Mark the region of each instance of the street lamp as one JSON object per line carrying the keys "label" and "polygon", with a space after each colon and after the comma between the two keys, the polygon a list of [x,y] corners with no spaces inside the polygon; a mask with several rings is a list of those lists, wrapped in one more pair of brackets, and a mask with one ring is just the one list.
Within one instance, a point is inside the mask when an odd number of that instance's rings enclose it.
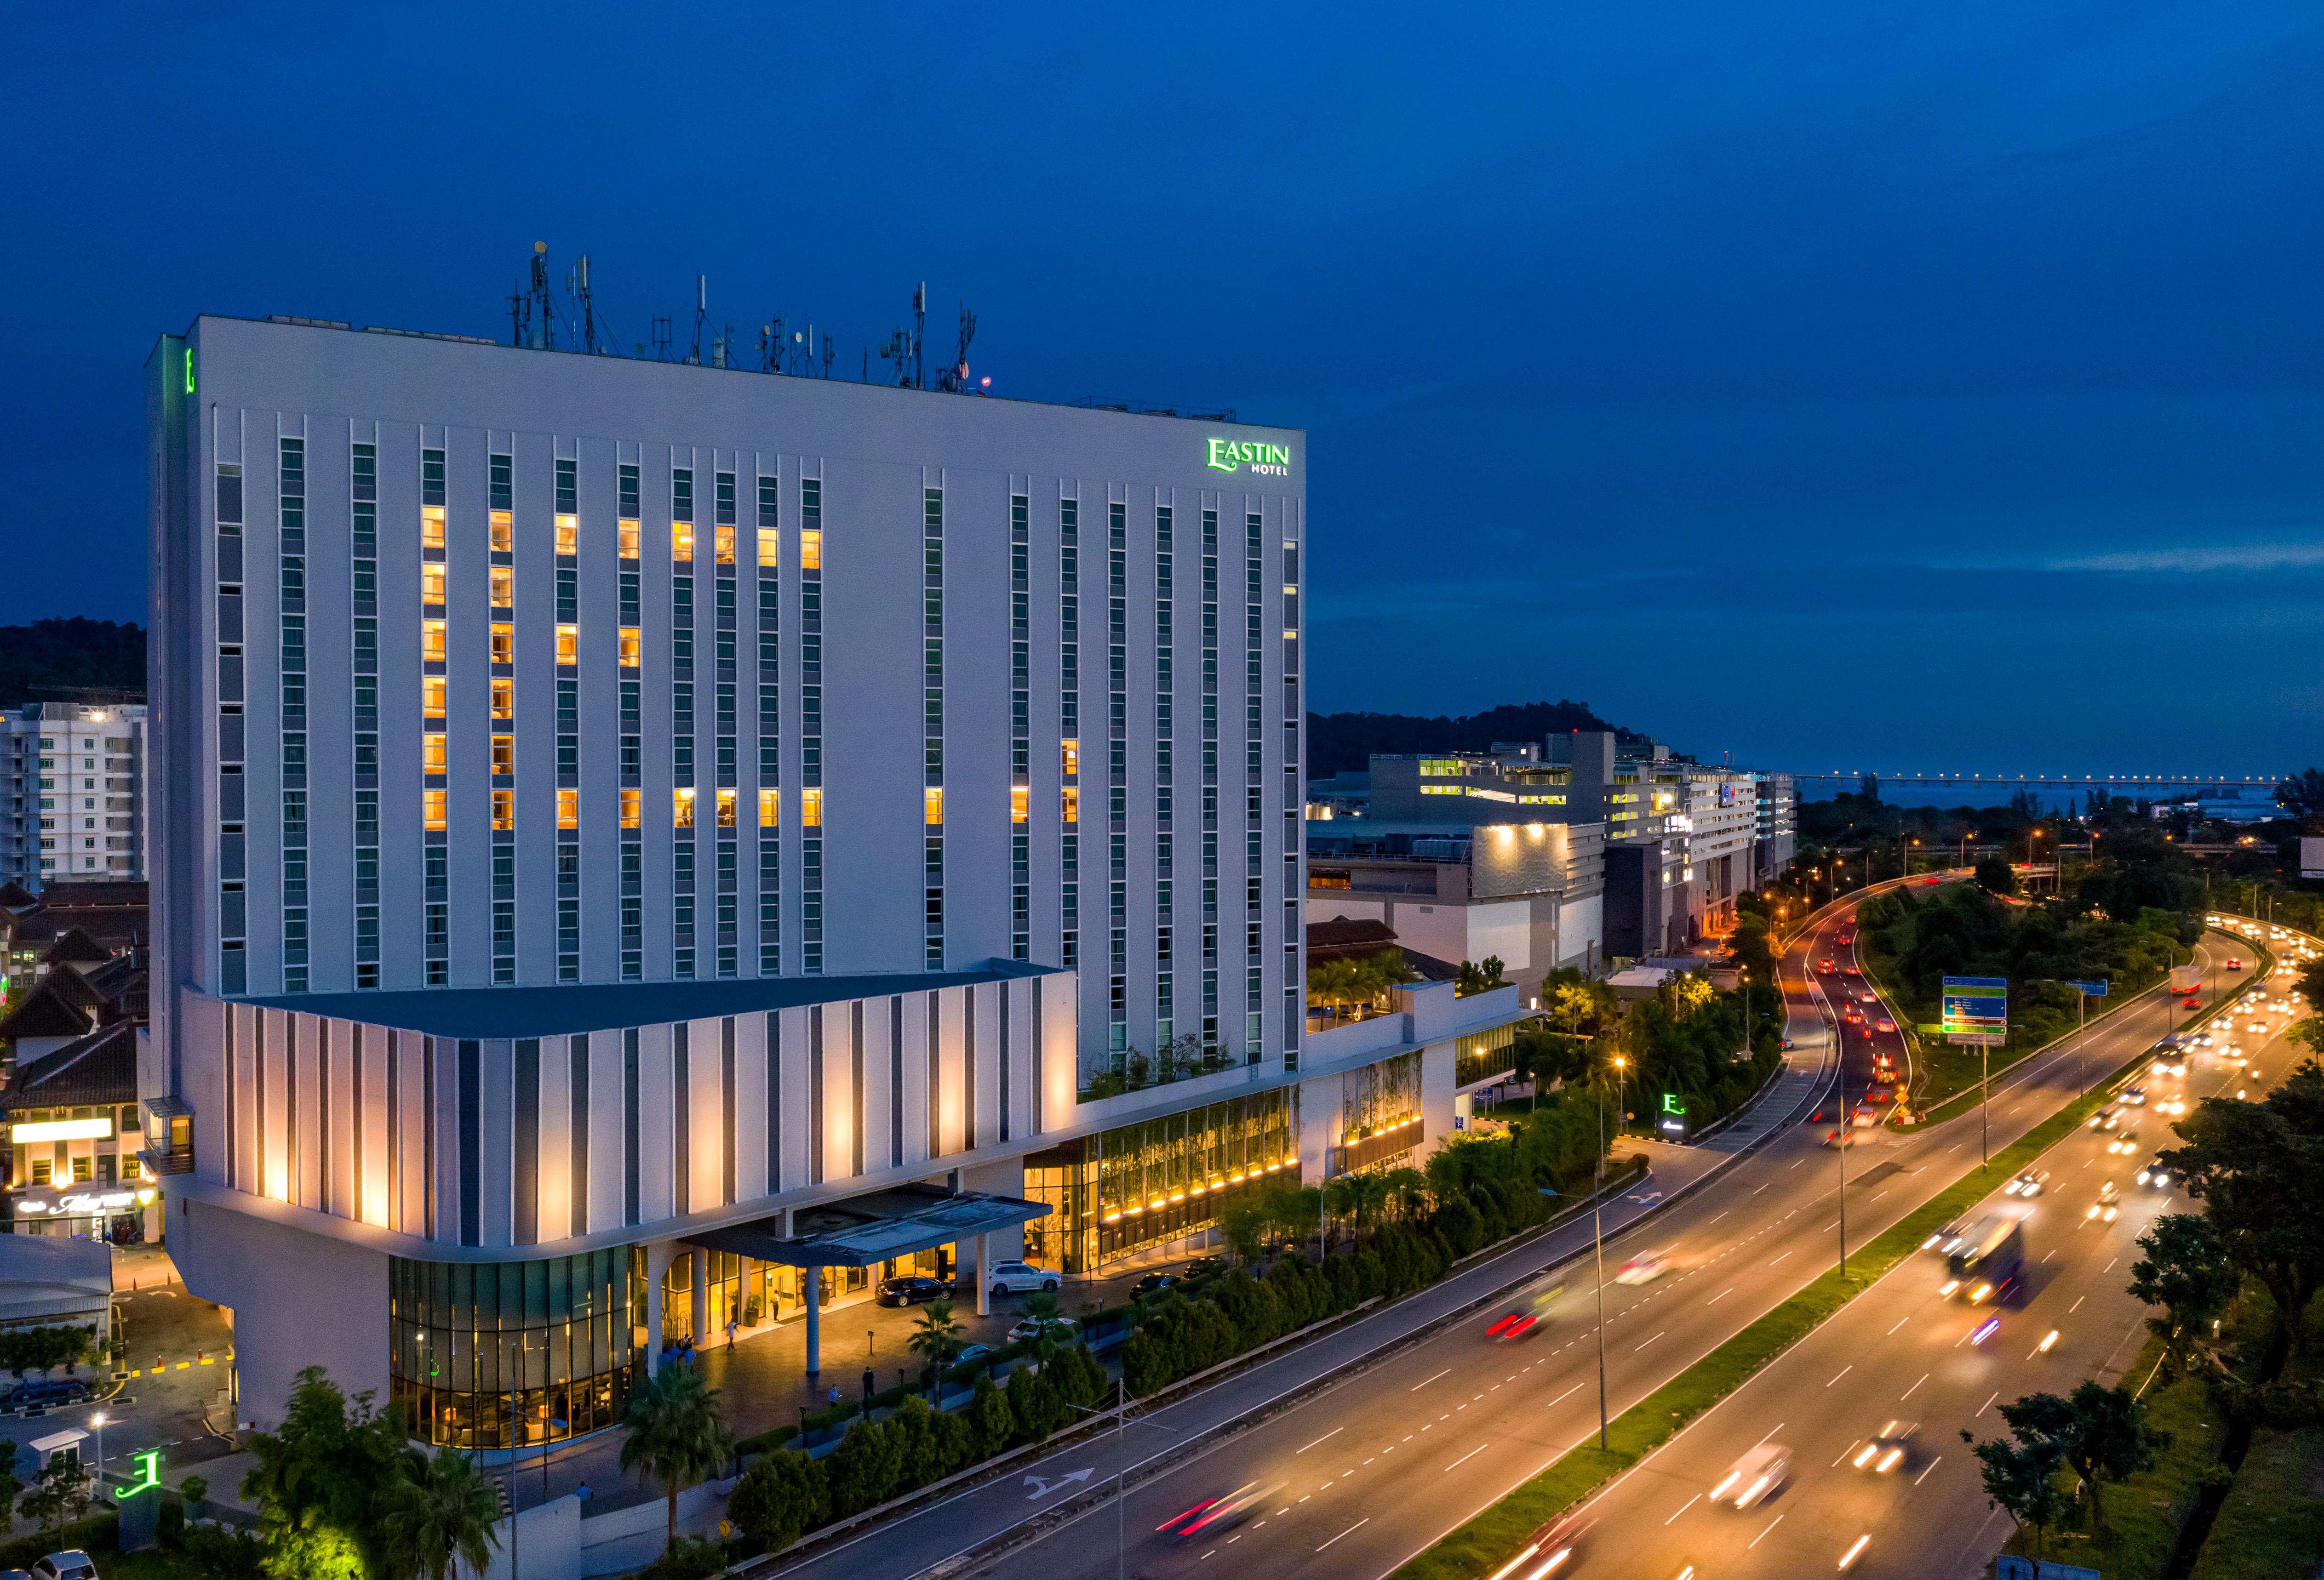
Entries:
{"label": "street lamp", "polygon": [[[1126,1577],[1126,1480],[1127,1462],[1126,1441],[1127,1410],[1126,1380],[1117,1378],[1117,1449],[1118,1453],[1117,1506],[1118,1576]],[[1136,1424],[1175,1436],[1175,1429],[1142,1419]],[[1066,1402],[1068,1409],[1093,1415],[1102,1415],[1102,1410]]]}
{"label": "street lamp", "polygon": [[97,1456],[96,1473],[96,1484],[101,1493],[103,1485],[103,1465],[105,1457],[103,1448],[103,1428],[108,1419],[104,1412],[97,1412],[91,1419],[91,1423],[96,1431],[97,1442]]}

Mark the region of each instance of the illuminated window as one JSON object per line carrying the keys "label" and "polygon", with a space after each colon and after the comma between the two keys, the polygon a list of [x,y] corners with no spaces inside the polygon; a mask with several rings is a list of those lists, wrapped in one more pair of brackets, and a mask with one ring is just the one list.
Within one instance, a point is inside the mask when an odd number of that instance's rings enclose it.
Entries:
{"label": "illuminated window", "polygon": [[491,626],[491,662],[497,664],[509,664],[513,662],[513,627],[511,623],[496,622]]}
{"label": "illuminated window", "polygon": [[512,677],[493,677],[491,683],[491,706],[492,717],[496,720],[512,720],[513,716],[514,684]]}
{"label": "illuminated window", "polygon": [[1011,815],[1013,823],[1025,823],[1028,822],[1029,813],[1029,792],[1027,787],[1019,786],[1011,789]]}
{"label": "illuminated window", "polygon": [[438,548],[445,547],[445,508],[441,506],[422,506],[422,547]]}
{"label": "illuminated window", "polygon": [[423,824],[427,830],[444,830],[447,826],[447,792],[440,789],[423,790]]}
{"label": "illuminated window", "polygon": [[718,564],[730,565],[734,564],[735,528],[731,524],[721,523],[715,528],[715,559]]}
{"label": "illuminated window", "polygon": [[925,822],[929,825],[941,825],[944,821],[944,791],[939,787],[928,787],[924,790]]}
{"label": "illuminated window", "polygon": [[556,554],[577,555],[577,516],[570,514],[558,514],[555,519]]}
{"label": "illuminated window", "polygon": [[446,622],[439,620],[423,620],[423,660],[439,662],[446,661]]}
{"label": "illuminated window", "polygon": [[513,602],[513,569],[510,566],[493,565],[489,569],[491,603],[496,608],[511,608]]}
{"label": "illuminated window", "polygon": [[1078,790],[1074,787],[1065,787],[1062,792],[1062,821],[1068,825],[1078,822]]}
{"label": "illuminated window", "polygon": [[514,770],[513,753],[513,736],[497,733],[491,738],[492,772],[497,776],[512,776]]}
{"label": "illuminated window", "polygon": [[777,529],[772,528],[760,528],[757,532],[758,548],[758,563],[764,567],[775,567],[779,563],[779,541]]}
{"label": "illuminated window", "polygon": [[716,791],[716,826],[723,829],[733,829],[736,825],[735,820],[737,791],[730,788],[723,788]]}
{"label": "illuminated window", "polygon": [[1078,752],[1077,740],[1066,739],[1062,742],[1062,771],[1065,776],[1071,778],[1078,776]]}
{"label": "illuminated window", "polygon": [[688,786],[673,790],[674,827],[688,829],[694,828],[694,812],[696,791]]}
{"label": "illuminated window", "polygon": [[818,530],[802,530],[799,535],[800,553],[800,565],[802,569],[820,570],[820,544],[822,533]]}
{"label": "illuminated window", "polygon": [[445,718],[447,682],[444,676],[425,676],[421,680],[423,718],[440,719]]}
{"label": "illuminated window", "polygon": [[634,788],[625,788],[619,791],[619,822],[622,829],[635,830],[641,826],[641,791]]}
{"label": "illuminated window", "polygon": [[617,522],[619,556],[624,558],[634,559],[640,556],[641,528],[639,520],[624,519]]}
{"label": "illuminated window", "polygon": [[758,793],[760,826],[763,828],[774,828],[778,826],[779,813],[779,790],[772,788],[761,788]]}
{"label": "illuminated window", "polygon": [[512,548],[512,517],[511,512],[503,510],[489,511],[491,548],[499,552],[510,552]]}
{"label": "illuminated window", "polygon": [[694,552],[694,528],[691,522],[673,522],[671,531],[672,558],[677,561],[691,562]]}
{"label": "illuminated window", "polygon": [[513,829],[513,790],[502,789],[492,791],[493,827],[495,831],[510,831]]}
{"label": "illuminated window", "polygon": [[557,629],[557,662],[560,665],[577,665],[577,627],[573,625],[558,625]]}
{"label": "illuminated window", "polygon": [[429,734],[422,737],[422,760],[423,773],[429,775],[442,775],[447,773],[447,738],[441,734]]}
{"label": "illuminated window", "polygon": [[440,562],[426,562],[421,565],[422,599],[424,603],[441,605],[447,602],[446,591],[447,567]]}
{"label": "illuminated window", "polygon": [[641,648],[641,632],[638,628],[620,628],[618,635],[618,655],[620,667],[635,668],[640,666]]}
{"label": "illuminated window", "polygon": [[558,826],[561,829],[578,829],[578,789],[566,788],[558,791]]}
{"label": "illuminated window", "polygon": [[824,791],[819,788],[802,788],[801,793],[801,822],[804,827],[820,827],[822,823],[823,798]]}

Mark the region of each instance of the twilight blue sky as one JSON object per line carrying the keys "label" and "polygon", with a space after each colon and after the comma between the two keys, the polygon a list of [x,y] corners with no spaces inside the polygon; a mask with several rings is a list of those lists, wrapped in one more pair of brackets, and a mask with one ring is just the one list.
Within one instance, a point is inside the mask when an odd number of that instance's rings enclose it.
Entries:
{"label": "twilight blue sky", "polygon": [[928,279],[934,330],[964,298],[981,315],[976,368],[1011,395],[1215,402],[1310,430],[1314,706],[1437,712],[1566,695],[1697,751],[1803,767],[2275,771],[2324,758],[2324,4],[1577,4],[1462,8],[108,5],[18,12],[5,127],[11,364],[0,410],[14,440],[0,624],[60,612],[143,619],[140,368],[154,335],[208,309],[505,335],[501,300],[535,239],[593,256],[599,300],[625,344],[709,274],[715,317],[753,328],[776,311],[833,331],[851,368]]}

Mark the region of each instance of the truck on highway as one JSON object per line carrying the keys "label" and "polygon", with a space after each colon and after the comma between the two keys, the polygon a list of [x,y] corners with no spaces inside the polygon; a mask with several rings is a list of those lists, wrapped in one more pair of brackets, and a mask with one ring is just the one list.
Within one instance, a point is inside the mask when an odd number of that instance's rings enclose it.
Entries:
{"label": "truck on highway", "polygon": [[2024,1239],[2020,1219],[1994,1217],[1986,1218],[1962,1231],[1947,1249],[1948,1280],[1941,1292],[1959,1296],[1972,1304],[1998,1303],[2013,1292],[2024,1262]]}
{"label": "truck on highway", "polygon": [[2182,996],[2200,992],[2201,986],[2200,968],[2191,965],[2172,967],[2170,976],[2171,990],[2173,994]]}

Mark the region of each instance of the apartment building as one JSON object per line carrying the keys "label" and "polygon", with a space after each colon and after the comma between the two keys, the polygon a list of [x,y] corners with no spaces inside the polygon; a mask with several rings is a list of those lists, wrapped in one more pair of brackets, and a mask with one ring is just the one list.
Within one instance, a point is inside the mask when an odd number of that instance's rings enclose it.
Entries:
{"label": "apartment building", "polygon": [[513,1389],[527,1443],[605,1427],[665,1337],[710,1335],[755,1305],[808,1326],[888,1272],[968,1268],[1024,1248],[1071,1274],[1203,1229],[1233,1192],[1288,1169],[1319,1179],[1345,1125],[1349,1073],[1403,1058],[1449,1130],[1451,1063],[1425,1037],[1517,1011],[1512,996],[1483,995],[1316,1049],[1304,1036],[1301,684],[1305,454],[1299,432],[516,347],[327,324],[202,317],[150,360],[155,813],[170,831],[154,882],[158,993],[141,1091],[173,1250],[196,1291],[235,1309],[242,1418],[269,1422],[301,1365],[410,1401],[432,1440],[501,1447]]}
{"label": "apartment building", "polygon": [[33,888],[60,884],[140,882],[146,877],[146,707],[143,703],[94,706],[48,701],[0,713],[0,880],[14,879]]}

